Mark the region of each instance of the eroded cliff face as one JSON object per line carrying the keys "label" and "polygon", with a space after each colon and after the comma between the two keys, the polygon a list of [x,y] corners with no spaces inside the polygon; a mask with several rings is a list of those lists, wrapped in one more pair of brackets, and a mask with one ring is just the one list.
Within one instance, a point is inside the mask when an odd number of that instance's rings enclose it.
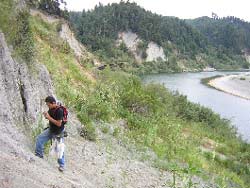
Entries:
{"label": "eroded cliff face", "polygon": [[31,133],[33,128],[34,130],[38,124],[38,121],[41,113],[46,107],[43,102],[45,97],[53,93],[52,85],[49,74],[46,69],[43,65],[37,65],[32,68],[32,72],[29,68],[26,63],[19,63],[12,58],[11,53],[6,43],[3,33],[0,33],[0,102],[0,128],[1,134],[0,141],[1,149],[11,150],[11,152],[15,152],[21,154],[22,152],[16,147],[21,139],[25,139],[25,136],[23,136],[19,129],[19,127],[29,123],[29,130],[27,130],[27,133]]}
{"label": "eroded cliff face", "polygon": [[[141,56],[142,56],[142,52],[138,49],[138,43],[142,41],[137,34],[129,31],[127,32],[122,32],[118,34],[118,38],[119,38],[117,42],[119,44],[122,42],[124,42],[128,49],[131,51],[135,58],[138,62],[142,62],[143,60]],[[146,62],[163,60],[164,62],[166,59],[163,48],[155,43],[154,42],[150,42],[147,47],[146,51],[147,55]]]}
{"label": "eroded cliff face", "polygon": [[244,52],[246,60],[250,65],[250,49],[245,49]]}

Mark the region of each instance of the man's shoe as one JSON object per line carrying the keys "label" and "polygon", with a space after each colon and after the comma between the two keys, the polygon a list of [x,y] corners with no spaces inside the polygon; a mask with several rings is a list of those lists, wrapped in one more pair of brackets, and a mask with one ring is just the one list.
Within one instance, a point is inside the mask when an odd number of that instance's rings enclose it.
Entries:
{"label": "man's shoe", "polygon": [[39,153],[35,153],[35,157],[36,156],[43,159],[43,155],[42,157]]}
{"label": "man's shoe", "polygon": [[58,169],[61,173],[62,172],[65,170],[63,166],[59,166]]}

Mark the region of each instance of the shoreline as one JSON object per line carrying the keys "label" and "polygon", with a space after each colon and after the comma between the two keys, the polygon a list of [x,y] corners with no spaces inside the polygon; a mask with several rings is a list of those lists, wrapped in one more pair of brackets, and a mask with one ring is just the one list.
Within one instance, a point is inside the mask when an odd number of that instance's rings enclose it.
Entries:
{"label": "shoreline", "polygon": [[223,76],[212,79],[208,81],[207,85],[213,88],[226,93],[242,98],[248,100],[250,100],[250,75],[248,72],[247,74],[231,75]]}

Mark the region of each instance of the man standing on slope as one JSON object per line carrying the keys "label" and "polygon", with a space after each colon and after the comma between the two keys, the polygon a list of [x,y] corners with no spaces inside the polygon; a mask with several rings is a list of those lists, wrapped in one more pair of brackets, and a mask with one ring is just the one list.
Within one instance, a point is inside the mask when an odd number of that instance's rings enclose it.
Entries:
{"label": "man standing on slope", "polygon": [[[45,118],[49,120],[49,128],[44,130],[37,138],[36,142],[36,146],[35,155],[41,158],[43,158],[44,150],[44,144],[50,140],[59,136],[61,137],[59,138],[63,140],[63,136],[61,136],[59,135],[63,135],[64,128],[63,117],[63,109],[59,108],[54,97],[53,96],[49,96],[45,98],[46,105],[47,105],[49,109],[48,112],[44,112],[43,114]],[[60,171],[64,171],[65,160],[64,157],[64,151],[61,158],[58,158],[59,170]]]}

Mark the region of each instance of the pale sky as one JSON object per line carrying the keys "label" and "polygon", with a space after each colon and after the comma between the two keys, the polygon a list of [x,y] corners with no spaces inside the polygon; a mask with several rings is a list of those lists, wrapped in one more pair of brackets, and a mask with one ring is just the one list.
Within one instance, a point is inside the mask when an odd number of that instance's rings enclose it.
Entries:
{"label": "pale sky", "polygon": [[[250,22],[250,0],[130,0],[130,2],[135,2],[142,7],[155,13],[160,14],[164,16],[174,16],[178,17],[182,19],[195,18],[203,16],[207,16],[211,17],[212,12],[216,13],[220,17],[230,16],[234,16],[245,20],[246,21]],[[121,0],[64,0],[67,2],[67,6],[68,10],[81,11],[84,9],[86,10],[93,9],[96,4],[100,2],[104,5],[115,2],[119,3]]]}

